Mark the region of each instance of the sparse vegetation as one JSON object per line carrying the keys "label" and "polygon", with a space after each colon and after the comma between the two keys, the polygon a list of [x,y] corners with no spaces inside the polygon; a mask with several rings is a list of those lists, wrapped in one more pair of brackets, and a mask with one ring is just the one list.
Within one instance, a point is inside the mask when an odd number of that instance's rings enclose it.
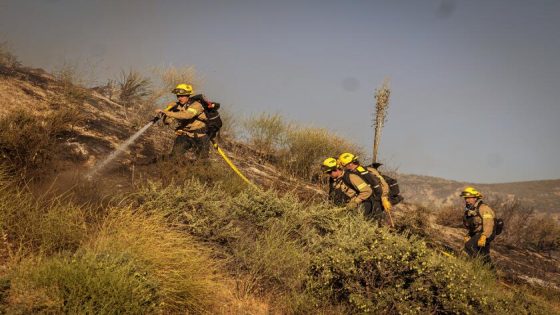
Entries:
{"label": "sparse vegetation", "polygon": [[75,106],[82,104],[90,93],[89,90],[84,87],[84,81],[78,70],[78,64],[66,62],[59,67],[55,72],[55,76],[60,85],[62,100],[55,100],[55,103],[68,103]]}
{"label": "sparse vegetation", "polygon": [[74,108],[64,107],[57,110],[38,116],[26,110],[8,113],[7,115],[0,117],[0,162],[6,170],[12,174],[17,174],[24,178],[32,172],[37,173],[43,171],[45,166],[49,164],[54,153],[58,150],[61,140],[66,135],[72,132],[73,127],[81,121],[81,116]]}
{"label": "sparse vegetation", "polygon": [[[518,199],[508,199],[493,195],[489,197],[487,202],[495,212],[497,217],[504,220],[504,229],[502,233],[495,241],[499,244],[503,244],[508,246],[535,250],[545,252],[556,251],[560,249],[560,223],[549,214],[540,214],[535,212],[534,208],[530,207],[526,205]],[[462,228],[462,220],[463,212],[455,206],[446,206],[437,210],[437,223],[443,225],[458,228]]]}
{"label": "sparse vegetation", "polygon": [[[246,299],[254,298],[266,305],[256,313],[302,314],[409,313],[440,313],[550,314],[558,295],[514,288],[505,291],[494,274],[476,262],[448,256],[430,248],[430,210],[408,205],[413,211],[397,222],[397,231],[380,228],[355,213],[310,198],[305,202],[295,194],[252,190],[220,161],[189,162],[164,159],[149,165],[139,174],[131,193],[108,196],[115,199],[101,201],[94,185],[109,186],[103,177],[98,182],[74,187],[62,197],[50,192],[37,198],[12,182],[14,173],[46,166],[61,140],[71,133],[74,121],[61,112],[68,109],[62,102],[50,104],[60,114],[45,112],[40,115],[20,112],[1,117],[0,131],[11,130],[0,134],[1,148],[10,147],[23,150],[1,151],[3,164],[9,172],[0,179],[0,313],[16,314],[37,313],[188,313],[192,314],[249,313],[253,304],[244,304]],[[346,151],[361,153],[354,145],[323,129],[301,127],[289,124],[272,156],[266,158],[287,173],[315,180],[320,159]],[[541,232],[533,238],[526,235],[528,247],[550,248],[550,234],[556,231],[545,218],[535,218],[534,225],[526,228]],[[49,147],[43,148],[37,139],[44,139]],[[85,207],[76,201],[93,203]]]}
{"label": "sparse vegetation", "polygon": [[517,199],[509,200],[503,198],[495,197],[489,200],[489,204],[493,207],[499,217],[504,220],[504,231],[498,240],[502,243],[511,246],[532,249],[547,252],[556,250],[560,250],[560,223],[549,215],[536,213],[533,208],[526,205]]}
{"label": "sparse vegetation", "polygon": [[289,125],[280,114],[272,114],[261,113],[260,115],[246,119],[243,124],[247,133],[248,141],[253,147],[257,149],[262,158],[270,160],[284,145],[286,141],[286,135]]}
{"label": "sparse vegetation", "polygon": [[121,72],[121,77],[118,83],[120,90],[119,101],[126,107],[135,107],[136,103],[142,102],[143,100],[151,94],[150,87],[151,83],[149,79],[145,78],[138,72],[133,70],[129,70],[128,72]]}
{"label": "sparse vegetation", "polygon": [[289,130],[287,134],[286,148],[280,155],[280,165],[291,173],[307,180],[311,180],[320,176],[319,166],[322,160],[330,156],[338,157],[342,152],[352,152],[357,156],[361,155],[362,150],[358,146],[343,138],[323,128],[305,127],[307,128],[297,127]]}
{"label": "sparse vegetation", "polygon": [[353,152],[359,156],[362,151],[358,146],[322,128],[302,127],[294,123],[288,123],[279,115],[262,114],[251,118],[247,119],[244,125],[248,136],[248,141],[258,150],[262,157],[292,174],[308,180],[317,179],[320,173],[319,166],[322,159],[332,155],[337,156],[344,152]]}

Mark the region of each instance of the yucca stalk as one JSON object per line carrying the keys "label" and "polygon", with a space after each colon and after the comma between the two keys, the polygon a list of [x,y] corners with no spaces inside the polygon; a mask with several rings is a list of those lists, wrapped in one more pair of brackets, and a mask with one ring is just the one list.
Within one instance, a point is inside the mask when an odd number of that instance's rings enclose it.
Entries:
{"label": "yucca stalk", "polygon": [[389,84],[389,80],[385,79],[381,87],[375,90],[375,95],[376,105],[374,121],[374,131],[373,154],[372,161],[373,163],[377,162],[378,150],[379,145],[381,138],[382,130],[383,126],[387,119],[387,114],[389,105],[390,89]]}

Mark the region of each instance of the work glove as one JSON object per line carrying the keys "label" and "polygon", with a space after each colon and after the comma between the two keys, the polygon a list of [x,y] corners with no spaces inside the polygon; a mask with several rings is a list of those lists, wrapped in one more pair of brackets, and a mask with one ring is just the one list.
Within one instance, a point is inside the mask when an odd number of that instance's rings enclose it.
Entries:
{"label": "work glove", "polygon": [[388,199],[388,197],[381,197],[381,200],[383,207],[386,211],[390,211],[392,209],[392,205]]}
{"label": "work glove", "polygon": [[479,239],[477,243],[478,247],[484,247],[486,244],[486,236],[483,234],[482,234]]}
{"label": "work glove", "polygon": [[351,210],[353,210],[357,208],[359,204],[359,202],[355,200],[352,200],[348,202],[346,206],[346,209]]}

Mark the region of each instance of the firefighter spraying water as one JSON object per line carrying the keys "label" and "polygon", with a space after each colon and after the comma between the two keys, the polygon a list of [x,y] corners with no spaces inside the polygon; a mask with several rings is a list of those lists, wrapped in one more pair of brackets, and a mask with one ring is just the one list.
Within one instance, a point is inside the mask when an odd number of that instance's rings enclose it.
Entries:
{"label": "firefighter spraying water", "polygon": [[219,130],[222,126],[222,122],[218,110],[221,104],[209,101],[201,94],[193,95],[193,89],[191,85],[182,83],[176,86],[171,92],[177,96],[177,101],[169,104],[165,109],[160,109],[156,110],[156,114],[149,122],[121,145],[105,159],[94,167],[85,177],[90,180],[101,170],[117,157],[121,153],[125,151],[129,146],[152,126],[161,120],[164,124],[168,124],[173,119],[177,124],[175,131],[176,136],[171,153],[171,158],[181,159],[187,151],[192,150],[198,159],[204,160],[208,158],[209,144],[211,143],[218,153],[237,175],[253,188],[258,188],[254,184],[250,182],[228,158],[218,145],[216,138]]}

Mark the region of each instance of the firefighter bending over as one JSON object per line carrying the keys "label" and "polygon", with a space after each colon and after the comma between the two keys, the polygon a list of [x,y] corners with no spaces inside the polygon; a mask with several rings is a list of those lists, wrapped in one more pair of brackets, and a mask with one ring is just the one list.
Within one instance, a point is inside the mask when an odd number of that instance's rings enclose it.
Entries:
{"label": "firefighter bending over", "polygon": [[[363,180],[358,175],[347,172],[341,168],[336,159],[331,157],[324,160],[321,166],[323,172],[330,176],[329,199],[336,204],[340,204],[341,202],[345,202],[348,209],[355,209],[362,204],[365,216],[372,219],[372,188]],[[343,178],[347,178],[348,185]]]}
{"label": "firefighter bending over", "polygon": [[389,199],[389,195],[390,189],[388,184],[376,168],[382,164],[378,163],[373,164],[370,166],[361,166],[359,162],[358,157],[351,153],[344,153],[339,156],[338,161],[341,166],[348,172],[358,175],[368,183],[372,189],[373,193],[372,198],[372,216],[379,219],[384,219],[385,215],[384,211],[389,211],[393,208]]}

